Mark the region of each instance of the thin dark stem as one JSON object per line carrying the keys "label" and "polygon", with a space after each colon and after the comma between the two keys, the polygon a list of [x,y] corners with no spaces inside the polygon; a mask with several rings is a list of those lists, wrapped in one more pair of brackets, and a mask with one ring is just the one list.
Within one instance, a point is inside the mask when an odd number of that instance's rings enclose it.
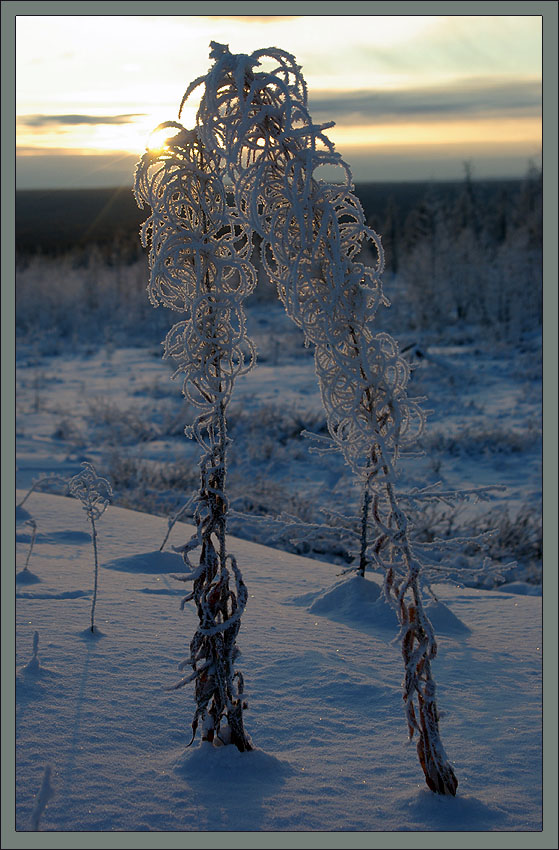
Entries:
{"label": "thin dark stem", "polygon": [[48,484],[55,482],[63,484],[67,487],[69,483],[64,479],[58,476],[46,476],[34,482],[24,497],[16,506],[17,508],[21,508],[27,500],[32,493],[39,487],[43,485]]}
{"label": "thin dark stem", "polygon": [[186,504],[185,504],[179,509],[168,523],[168,528],[162,543],[160,547],[159,546],[159,551],[162,552],[169,538],[171,532],[174,526],[180,519],[184,514],[188,508],[191,504],[191,500],[189,499]]}
{"label": "thin dark stem", "polygon": [[32,533],[29,550],[27,555],[26,562],[24,567],[24,571],[28,571],[28,565],[32,552],[36,537],[37,526],[34,520],[29,521],[32,526]]}
{"label": "thin dark stem", "polygon": [[90,629],[93,634],[94,630],[94,616],[98,585],[98,560],[97,545],[96,541],[97,535],[93,516],[91,516],[92,534],[92,540],[94,552],[95,569],[94,576],[94,591],[91,612],[91,627]]}
{"label": "thin dark stem", "polygon": [[358,574],[364,578],[367,564],[367,558],[366,554],[368,546],[368,528],[370,504],[372,499],[369,488],[369,479],[364,485],[361,516],[361,535],[360,564]]}
{"label": "thin dark stem", "polygon": [[225,498],[226,457],[227,437],[227,428],[225,416],[225,406],[222,400],[219,406],[218,421],[219,431],[218,454],[218,459],[217,488],[220,494],[218,498],[219,506],[218,525],[219,553],[220,565],[222,569],[225,567],[226,553],[226,537],[227,505]]}

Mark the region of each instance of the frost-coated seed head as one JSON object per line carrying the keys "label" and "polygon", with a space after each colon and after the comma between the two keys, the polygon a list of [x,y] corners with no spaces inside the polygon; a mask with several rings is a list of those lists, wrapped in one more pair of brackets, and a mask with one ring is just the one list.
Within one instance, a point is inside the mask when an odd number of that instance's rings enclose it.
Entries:
{"label": "frost-coated seed head", "polygon": [[69,493],[80,500],[89,518],[95,520],[100,518],[112,500],[113,496],[112,488],[108,480],[97,475],[94,466],[88,462],[81,462],[82,470],[70,479],[68,486]]}

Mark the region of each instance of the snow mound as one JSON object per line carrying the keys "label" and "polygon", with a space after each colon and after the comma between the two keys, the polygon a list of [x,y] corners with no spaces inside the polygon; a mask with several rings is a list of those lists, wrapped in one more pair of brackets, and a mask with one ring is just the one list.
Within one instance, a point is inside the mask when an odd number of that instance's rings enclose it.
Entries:
{"label": "snow mound", "polygon": [[17,584],[35,584],[41,582],[40,578],[28,569],[23,569],[17,573],[15,579]]}
{"label": "snow mound", "polygon": [[146,552],[111,560],[103,564],[104,568],[134,573],[162,574],[165,573],[185,573],[184,562],[181,556],[175,553],[157,551]]}
{"label": "snow mound", "polygon": [[456,797],[437,795],[421,788],[414,796],[398,795],[394,810],[409,826],[410,831],[416,825],[420,825],[423,830],[436,830],[453,832],[471,830],[472,824],[476,823],[476,831],[492,831],[506,829],[506,814],[491,801],[484,801],[473,796],[465,796],[459,792]]}
{"label": "snow mound", "polygon": [[343,580],[327,590],[318,594],[308,610],[312,613],[327,614],[337,610],[342,614],[354,617],[356,609],[365,609],[371,604],[375,604],[382,595],[382,588],[376,582],[356,576]]}
{"label": "snow mound", "polygon": [[382,593],[382,589],[376,582],[356,576],[347,579],[343,579],[326,590],[317,592],[310,592],[292,598],[286,601],[299,606],[306,607],[313,613],[329,615],[341,605],[344,613],[354,617],[355,611],[354,605],[363,606],[376,602]]}
{"label": "snow mound", "polygon": [[507,593],[512,593],[521,595],[538,596],[542,596],[542,586],[529,584],[525,582],[517,581],[499,586],[498,590]]}
{"label": "snow mound", "polygon": [[78,637],[84,641],[95,641],[104,637],[105,633],[99,630],[97,626],[94,626],[92,632],[90,625],[86,628],[78,633]]}
{"label": "snow mound", "polygon": [[76,590],[74,591],[64,591],[56,593],[46,592],[22,592],[16,593],[16,598],[29,599],[58,600],[73,599],[91,596],[91,591]]}
{"label": "snow mound", "polygon": [[[290,602],[307,608],[309,613],[320,615],[355,628],[365,630],[378,628],[389,629],[393,632],[399,628],[396,613],[384,597],[381,586],[377,582],[358,576],[342,580],[326,590],[315,593],[309,593],[293,598]],[[425,603],[425,610],[436,632],[451,633],[465,633],[470,631],[467,625],[461,620],[443,602],[430,600]]]}
{"label": "snow mound", "polygon": [[60,678],[61,674],[56,671],[45,666],[41,663],[38,657],[34,655],[27,664],[26,664],[16,672],[16,702],[26,701],[42,697],[49,682]]}
{"label": "snow mound", "polygon": [[460,618],[455,615],[447,605],[440,601],[433,600],[429,600],[425,606],[425,610],[434,627],[435,632],[447,633],[469,633],[471,630]]}
{"label": "snow mound", "polygon": [[37,657],[33,656],[30,661],[19,670],[16,675],[16,679],[20,682],[27,680],[33,680],[37,679],[55,677],[60,675],[58,672],[42,665]]}
{"label": "snow mound", "polygon": [[213,783],[226,785],[242,783],[258,784],[269,781],[275,781],[295,772],[292,766],[287,761],[280,759],[257,748],[247,752],[241,753],[236,746],[217,746],[207,742],[200,742],[200,744],[192,749],[188,749],[174,760],[173,765],[174,771],[189,781],[205,779],[210,775]]}

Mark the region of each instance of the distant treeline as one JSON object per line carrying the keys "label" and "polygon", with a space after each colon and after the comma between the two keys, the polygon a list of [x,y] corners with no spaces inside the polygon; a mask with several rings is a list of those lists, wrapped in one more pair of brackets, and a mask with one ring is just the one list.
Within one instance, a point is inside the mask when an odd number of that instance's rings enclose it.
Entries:
{"label": "distant treeline", "polygon": [[[542,174],[532,168],[524,179],[515,181],[474,181],[466,169],[464,180],[451,183],[376,183],[356,185],[369,225],[381,235],[385,258],[384,287],[393,307],[381,317],[398,333],[412,330],[422,341],[447,337],[452,326],[465,329],[473,338],[492,333],[500,339],[518,340],[523,333],[540,329],[542,320]],[[154,310],[146,295],[147,259],[138,237],[139,227],[149,210],[138,210],[130,189],[76,191],[20,191],[17,196],[16,323],[19,339],[43,340],[47,346],[81,342],[101,336],[121,341],[161,339],[173,320],[163,309]],[[275,287],[268,286],[255,249],[252,259],[259,271],[259,285],[251,299],[275,300]],[[364,264],[376,262],[365,245]]]}
{"label": "distant treeline", "polygon": [[[53,190],[21,190],[16,193],[16,254],[21,257],[37,254],[56,256],[95,245],[108,261],[132,262],[142,254],[137,232],[149,211],[138,209],[130,188],[111,189]],[[445,182],[360,183],[356,185],[356,192],[363,206],[368,223],[382,235],[389,265],[393,271],[397,270],[399,254],[409,247],[410,229],[416,232],[417,219],[423,209],[434,204],[442,208],[456,209],[465,193],[478,210],[491,214],[491,218],[506,217],[506,210],[515,206],[525,181],[515,180],[470,181],[468,175],[464,181]]]}
{"label": "distant treeline", "polygon": [[138,208],[130,188],[122,188],[100,189],[21,190],[16,192],[15,239],[17,256],[39,253],[50,256],[58,256],[74,250],[98,246],[108,259],[115,250],[128,256],[130,262],[140,254],[138,234],[140,225],[148,215]]}

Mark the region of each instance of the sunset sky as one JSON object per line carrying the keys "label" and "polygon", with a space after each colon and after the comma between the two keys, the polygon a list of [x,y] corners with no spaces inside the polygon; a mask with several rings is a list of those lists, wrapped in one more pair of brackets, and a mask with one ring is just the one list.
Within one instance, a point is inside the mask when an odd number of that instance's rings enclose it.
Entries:
{"label": "sunset sky", "polygon": [[[315,122],[336,121],[328,134],[351,167],[356,181],[449,179],[462,177],[464,161],[471,161],[474,177],[523,176],[530,160],[539,162],[541,155],[542,18],[538,16],[441,16],[315,15],[294,17],[252,16],[24,16],[16,18],[16,127],[18,188],[46,188],[131,185],[133,165],[145,148],[150,131],[161,121],[174,120],[187,83],[209,70],[209,41],[227,43],[232,52],[247,52],[274,45],[295,55],[308,82],[310,111]],[[191,100],[181,119],[187,125],[194,124],[197,100]]]}

